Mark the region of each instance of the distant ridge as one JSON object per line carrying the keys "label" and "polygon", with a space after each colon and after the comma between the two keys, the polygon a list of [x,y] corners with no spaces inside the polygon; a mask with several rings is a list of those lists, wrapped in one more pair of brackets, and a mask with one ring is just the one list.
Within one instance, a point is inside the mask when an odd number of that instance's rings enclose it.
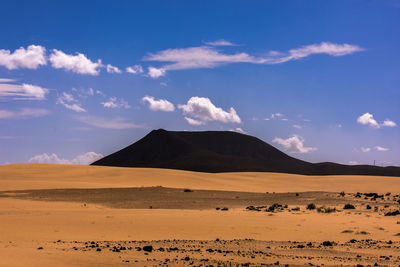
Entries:
{"label": "distant ridge", "polygon": [[161,129],[153,131],[135,143],[95,162],[91,165],[126,167],[141,167],[174,169],[214,173],[223,172],[276,172],[309,175],[361,175],[400,176],[400,167],[382,167],[367,165],[345,165],[327,162],[321,163],[311,163],[294,158],[284,153],[272,146],[255,137],[229,131],[207,131],[203,132],[169,131]]}

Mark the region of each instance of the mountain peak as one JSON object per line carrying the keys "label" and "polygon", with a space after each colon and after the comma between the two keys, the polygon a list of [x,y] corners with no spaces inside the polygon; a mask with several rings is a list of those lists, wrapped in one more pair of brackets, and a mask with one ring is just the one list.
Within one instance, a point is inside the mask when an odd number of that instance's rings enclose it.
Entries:
{"label": "mountain peak", "polygon": [[310,163],[292,157],[261,140],[255,137],[231,131],[204,131],[200,132],[180,131],[169,131],[162,129],[152,130],[152,131],[144,137],[135,143],[126,147],[93,163],[92,165],[127,167],[138,167],[163,168],[216,173],[221,172],[276,172],[315,175],[339,175],[343,174],[400,176],[400,167],[382,167],[363,165],[353,166],[330,163]]}

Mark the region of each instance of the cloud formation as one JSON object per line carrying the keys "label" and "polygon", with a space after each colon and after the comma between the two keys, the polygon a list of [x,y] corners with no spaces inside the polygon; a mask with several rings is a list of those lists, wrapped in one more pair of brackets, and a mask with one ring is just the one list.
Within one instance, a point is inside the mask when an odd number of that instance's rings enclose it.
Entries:
{"label": "cloud formation", "polygon": [[395,127],[397,124],[395,122],[388,119],[386,119],[382,124],[382,126],[389,127]]}
{"label": "cloud formation", "polygon": [[219,40],[208,42],[204,42],[204,44],[211,46],[235,46],[237,45],[229,41],[223,39],[219,39]]}
{"label": "cloud formation", "polygon": [[40,163],[61,164],[71,164],[88,165],[99,159],[100,159],[104,156],[102,154],[94,152],[86,152],[86,153],[78,155],[74,158],[70,160],[66,159],[60,158],[54,153],[50,154],[45,153],[31,157],[28,162],[35,163]]}
{"label": "cloud formation", "polygon": [[124,129],[139,128],[143,128],[143,126],[134,124],[135,123],[126,122],[124,118],[119,117],[112,119],[103,118],[99,117],[91,116],[79,116],[81,117],[77,117],[78,121],[89,125],[94,127],[108,129]]}
{"label": "cloud formation", "polygon": [[76,55],[65,54],[65,53],[57,49],[53,49],[53,51],[49,58],[50,61],[53,68],[59,69],[63,69],[69,71],[80,74],[98,75],[100,71],[99,68],[103,67],[100,59],[97,60],[97,62],[93,62],[84,55],[80,53],[76,53]]}
{"label": "cloud formation", "polygon": [[50,111],[49,111],[45,109],[27,108],[23,108],[18,111],[2,110],[0,110],[0,119],[25,119],[35,117],[39,117],[44,116],[50,114]]}
{"label": "cloud formation", "polygon": [[397,124],[389,119],[387,119],[382,123],[380,124],[375,120],[373,115],[367,112],[367,113],[364,114],[357,118],[357,122],[363,125],[369,125],[369,126],[377,129],[381,127],[395,127]]}
{"label": "cloud formation", "polygon": [[377,122],[373,117],[373,115],[367,112],[367,113],[364,114],[357,118],[357,122],[363,125],[368,125],[375,128],[380,128],[379,124]]}
{"label": "cloud formation", "polygon": [[174,104],[173,104],[167,100],[163,99],[159,99],[157,100],[153,98],[155,97],[150,96],[146,96],[142,98],[142,102],[147,102],[149,105],[149,109],[155,111],[171,112],[175,110],[175,108]]}
{"label": "cloud formation", "polygon": [[203,121],[193,119],[189,117],[186,117],[185,115],[184,119],[191,125],[198,126],[204,125],[207,124]]}
{"label": "cloud formation", "polygon": [[366,148],[362,147],[361,146],[361,151],[365,153],[372,151],[371,150],[371,148],[367,147]]}
{"label": "cloud formation", "polygon": [[317,150],[317,148],[313,147],[306,147],[304,146],[304,142],[305,140],[300,136],[296,135],[292,135],[292,136],[286,139],[279,138],[277,137],[272,140],[273,143],[276,143],[282,146],[285,151],[291,153],[306,153]]}
{"label": "cloud formation", "polygon": [[130,66],[126,68],[126,72],[133,74],[136,74],[143,73],[143,67],[140,65],[133,65],[135,66]]}
{"label": "cloud formation", "polygon": [[81,106],[78,102],[72,95],[65,92],[63,92],[59,98],[58,96],[57,103],[62,105],[66,108],[72,110],[76,112],[85,112],[87,111],[83,108]]}
{"label": "cloud formation", "polygon": [[217,121],[225,123],[241,123],[241,119],[237,114],[234,108],[230,107],[229,112],[223,110],[222,108],[217,107],[211,102],[209,98],[195,96],[190,98],[186,104],[182,105],[178,105],[178,109],[182,109],[184,115],[187,115],[191,117],[185,117],[186,121],[193,125],[201,125],[211,121]]}
{"label": "cloud formation", "polygon": [[44,47],[37,45],[30,45],[26,50],[23,46],[13,52],[13,53],[9,50],[0,49],[0,65],[10,70],[25,68],[30,69],[37,69],[39,66],[48,64],[46,59],[45,54],[46,49]]}
{"label": "cloud formation", "polygon": [[107,64],[106,67],[106,71],[109,73],[121,73],[121,70],[117,67],[110,64]]}
{"label": "cloud formation", "polygon": [[148,69],[148,74],[150,77],[155,79],[165,75],[166,72],[165,69],[152,67],[150,66]]}
{"label": "cloud formation", "polygon": [[110,97],[108,101],[106,102],[101,102],[102,105],[106,108],[119,108],[124,107],[122,108],[129,109],[131,107],[128,103],[128,102],[123,99],[119,99],[116,97]]}
{"label": "cloud formation", "polygon": [[246,134],[246,130],[245,132],[242,128],[238,127],[234,129],[230,129],[229,131],[237,132],[242,134]]}
{"label": "cloud formation", "polygon": [[375,148],[377,151],[384,152],[389,151],[389,148],[387,148],[379,146],[375,146]]}
{"label": "cloud formation", "polygon": [[0,79],[0,99],[23,100],[42,100],[46,99],[46,95],[50,90],[39,86],[29,84],[20,84],[6,83],[2,83],[2,81],[9,82],[15,82],[11,79]]}
{"label": "cloud formation", "polygon": [[235,63],[270,64],[279,64],[290,61],[304,58],[314,54],[327,54],[333,56],[342,56],[364,50],[362,48],[356,45],[344,44],[337,44],[326,42],[321,42],[323,43],[304,46],[296,49],[292,49],[287,52],[282,52],[271,51],[264,56],[259,57],[253,56],[243,52],[232,54],[226,54],[219,51],[213,46],[205,46],[184,48],[170,49],[160,51],[155,53],[151,53],[143,58],[145,61],[164,62],[169,63],[159,68],[150,67],[153,69],[149,69],[149,76],[153,78],[164,76],[166,71],[173,70],[204,68],[211,68],[226,64]]}

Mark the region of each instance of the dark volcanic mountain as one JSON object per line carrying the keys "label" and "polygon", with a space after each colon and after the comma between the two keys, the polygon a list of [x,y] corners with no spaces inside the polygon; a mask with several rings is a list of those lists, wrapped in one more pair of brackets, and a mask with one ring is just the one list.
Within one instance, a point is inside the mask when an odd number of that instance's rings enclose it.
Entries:
{"label": "dark volcanic mountain", "polygon": [[276,172],[313,175],[343,175],[347,174],[358,175],[373,175],[400,176],[400,167],[382,167],[366,165],[344,165],[333,163],[311,163],[293,158],[255,137],[234,132],[226,131],[186,132],[168,131],[161,129],[153,131],[135,143],[123,149],[96,161],[92,165],[127,167],[142,167],[175,169],[204,172]]}

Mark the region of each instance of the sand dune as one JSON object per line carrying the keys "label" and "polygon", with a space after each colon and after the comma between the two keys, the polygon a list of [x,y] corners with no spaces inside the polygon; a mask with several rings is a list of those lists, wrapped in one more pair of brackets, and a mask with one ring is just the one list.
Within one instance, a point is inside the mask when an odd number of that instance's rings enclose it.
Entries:
{"label": "sand dune", "polygon": [[360,176],[339,175],[325,176],[312,176],[276,173],[220,173],[216,174],[164,169],[134,168],[105,167],[99,166],[61,165],[43,164],[15,164],[0,166],[0,189],[5,190],[44,189],[65,188],[102,188],[141,187],[160,186],[176,188],[189,188],[209,190],[223,190],[249,192],[303,192],[307,191],[352,192],[375,192],[380,193],[393,192],[400,193],[400,177]]}
{"label": "sand dune", "polygon": [[[398,266],[400,262],[400,216],[384,216],[388,212],[399,210],[400,177],[328,176],[307,176],[272,173],[231,173],[209,174],[193,172],[156,169],[34,164],[0,165],[0,266],[115,266],[131,264],[138,266],[153,266],[159,264],[174,266],[240,265],[247,263],[251,266],[276,263],[293,266],[315,265],[336,266],[341,264]],[[337,209],[330,214],[306,209],[308,203]],[[265,211],[276,202],[283,206],[273,211]],[[156,251],[148,252],[140,249],[146,245],[152,245]],[[366,193],[375,192],[382,196],[357,195],[356,192]],[[248,205],[262,206],[259,211],[246,209]],[[344,210],[345,203],[353,204],[356,209]],[[331,242],[332,246],[323,245],[324,240]],[[185,187],[194,192],[184,192]],[[340,195],[341,190],[346,192],[344,196]],[[217,208],[228,207],[226,211]]]}

